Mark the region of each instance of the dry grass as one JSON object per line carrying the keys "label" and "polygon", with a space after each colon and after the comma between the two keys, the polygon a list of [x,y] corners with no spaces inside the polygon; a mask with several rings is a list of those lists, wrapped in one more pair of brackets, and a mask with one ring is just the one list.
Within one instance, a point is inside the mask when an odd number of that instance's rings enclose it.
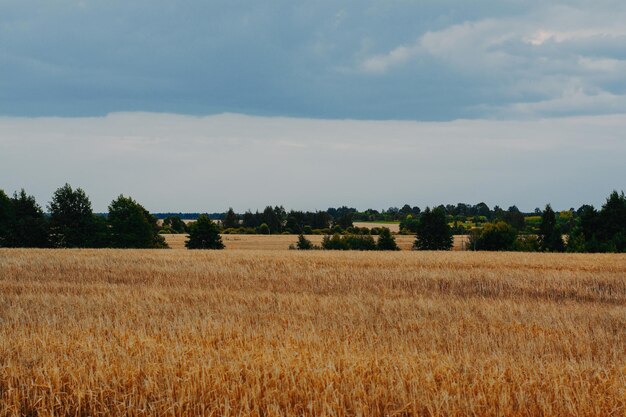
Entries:
{"label": "dry grass", "polygon": [[247,416],[294,415],[323,416],[327,415],[538,416],[624,416],[626,400],[626,255],[572,255],[402,252],[390,253],[268,251],[0,250],[0,415],[186,415]]}
{"label": "dry grass", "polygon": [[[222,235],[222,239],[227,249],[264,250],[287,250],[291,244],[296,244],[298,237],[294,235]],[[184,245],[188,235],[163,235],[171,249],[185,249]],[[411,250],[416,237],[412,235],[399,235],[395,236],[398,246],[403,250]],[[454,245],[453,250],[463,250],[463,244],[467,242],[467,236],[454,236]],[[311,235],[306,237],[318,246],[324,237],[320,235]],[[378,237],[374,236],[375,240]]]}
{"label": "dry grass", "polygon": [[370,229],[373,228],[389,228],[391,232],[396,233],[400,232],[400,224],[398,223],[386,223],[364,222],[355,222],[352,224],[356,227],[365,227]]}

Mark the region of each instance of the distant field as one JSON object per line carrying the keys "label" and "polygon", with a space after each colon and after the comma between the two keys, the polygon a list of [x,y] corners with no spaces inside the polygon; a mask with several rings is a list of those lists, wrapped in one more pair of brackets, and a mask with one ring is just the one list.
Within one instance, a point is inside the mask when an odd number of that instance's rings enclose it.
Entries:
{"label": "distant field", "polygon": [[592,255],[444,252],[363,252],[227,250],[223,251],[143,250],[4,250],[0,250],[0,416],[275,416],[624,416],[626,404],[626,255]]}
{"label": "distant field", "polygon": [[390,232],[398,233],[400,229],[400,226],[398,222],[388,222],[390,223],[384,222],[353,222],[353,225],[357,227],[378,228],[384,227],[388,228],[392,231]]}
{"label": "distant field", "polygon": [[[290,244],[296,244],[298,237],[295,235],[222,235],[222,239],[225,245],[227,250],[234,249],[259,250],[284,250],[288,249]],[[188,235],[163,235],[171,249],[185,249],[184,245]],[[402,250],[410,250],[415,240],[415,236],[409,235],[400,235],[395,237],[398,245]],[[467,240],[467,236],[458,235],[454,237],[454,250],[462,250]],[[306,237],[315,244],[320,244],[323,238],[321,235],[312,235]]]}

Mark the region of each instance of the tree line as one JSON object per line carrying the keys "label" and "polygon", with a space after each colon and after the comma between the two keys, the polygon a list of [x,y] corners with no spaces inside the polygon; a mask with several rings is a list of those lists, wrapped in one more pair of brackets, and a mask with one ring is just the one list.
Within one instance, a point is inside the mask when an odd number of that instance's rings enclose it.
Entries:
{"label": "tree line", "polygon": [[156,218],[149,213],[145,208],[130,197],[121,195],[110,203],[107,216],[94,214],[89,198],[81,188],[73,189],[68,183],[55,191],[45,213],[33,196],[27,194],[23,189],[10,197],[0,189],[0,247],[77,248],[163,248],[167,247]]}
{"label": "tree line", "polygon": [[[316,234],[326,235],[320,248],[329,250],[338,249],[376,250],[397,248],[393,237],[386,227],[375,228],[355,227],[353,222],[359,220],[400,221],[400,233],[416,235],[414,249],[445,250],[452,248],[454,234],[469,234],[469,249],[480,250],[553,251],[586,252],[626,252],[626,200],[624,193],[612,192],[600,209],[587,205],[557,213],[548,204],[543,210],[537,209],[532,213],[523,213],[514,205],[505,210],[495,206],[492,210],[484,203],[428,207],[424,210],[407,204],[399,209],[392,208],[380,212],[371,209],[361,212],[346,206],[318,211],[287,211],[281,206],[268,206],[262,211],[237,213],[231,208],[223,214],[199,215],[192,224],[185,223],[181,215],[165,214],[158,219],[132,198],[121,195],[112,201],[106,214],[94,214],[89,198],[82,189],[66,184],[54,192],[45,212],[32,196],[21,190],[10,197],[0,189],[0,247],[135,248],[167,248],[162,233],[189,233],[188,248],[224,248],[219,235],[231,233],[292,234],[300,235],[296,248],[309,249],[316,247],[306,243],[305,235]],[[377,243],[371,235],[379,235]]]}

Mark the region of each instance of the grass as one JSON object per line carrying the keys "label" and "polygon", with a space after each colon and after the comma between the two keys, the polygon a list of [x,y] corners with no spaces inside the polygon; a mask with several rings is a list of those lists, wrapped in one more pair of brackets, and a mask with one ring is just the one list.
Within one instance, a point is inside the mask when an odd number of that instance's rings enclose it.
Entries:
{"label": "grass", "polygon": [[362,253],[237,250],[216,251],[100,250],[0,250],[0,415],[71,415],[260,416],[283,415],[332,416],[362,415],[487,416],[624,416],[626,401],[626,256],[622,255],[431,252]]}

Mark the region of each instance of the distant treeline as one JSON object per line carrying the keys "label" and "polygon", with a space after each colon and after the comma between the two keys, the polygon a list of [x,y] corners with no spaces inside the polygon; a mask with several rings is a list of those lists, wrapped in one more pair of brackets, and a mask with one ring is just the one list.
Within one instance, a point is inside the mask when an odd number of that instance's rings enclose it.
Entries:
{"label": "distant treeline", "polygon": [[[450,249],[453,234],[469,235],[470,249],[483,250],[561,251],[580,252],[626,252],[626,199],[623,193],[613,192],[599,210],[588,204],[555,213],[550,206],[526,214],[514,206],[504,209],[497,206],[491,208],[484,203],[447,205],[423,209],[407,204],[399,208],[394,207],[380,211],[372,209],[362,211],[346,206],[317,211],[287,211],[281,206],[268,206],[262,211],[236,213],[232,208],[223,213],[202,214],[196,213],[164,213],[150,214],[145,208],[130,197],[120,196],[111,202],[105,214],[93,214],[90,200],[81,188],[74,190],[68,183],[55,192],[45,211],[23,189],[10,197],[0,189],[0,247],[89,247],[154,248],[167,247],[161,234],[176,233],[193,233],[194,229],[210,230],[212,234],[293,234],[297,235],[318,234],[328,236],[323,247],[328,248],[357,249],[372,248],[372,240],[334,237],[379,235],[385,232],[385,228],[354,227],[354,222],[398,222],[401,234],[416,234],[416,249]],[[192,246],[202,247],[203,243],[197,243],[192,239]]]}

